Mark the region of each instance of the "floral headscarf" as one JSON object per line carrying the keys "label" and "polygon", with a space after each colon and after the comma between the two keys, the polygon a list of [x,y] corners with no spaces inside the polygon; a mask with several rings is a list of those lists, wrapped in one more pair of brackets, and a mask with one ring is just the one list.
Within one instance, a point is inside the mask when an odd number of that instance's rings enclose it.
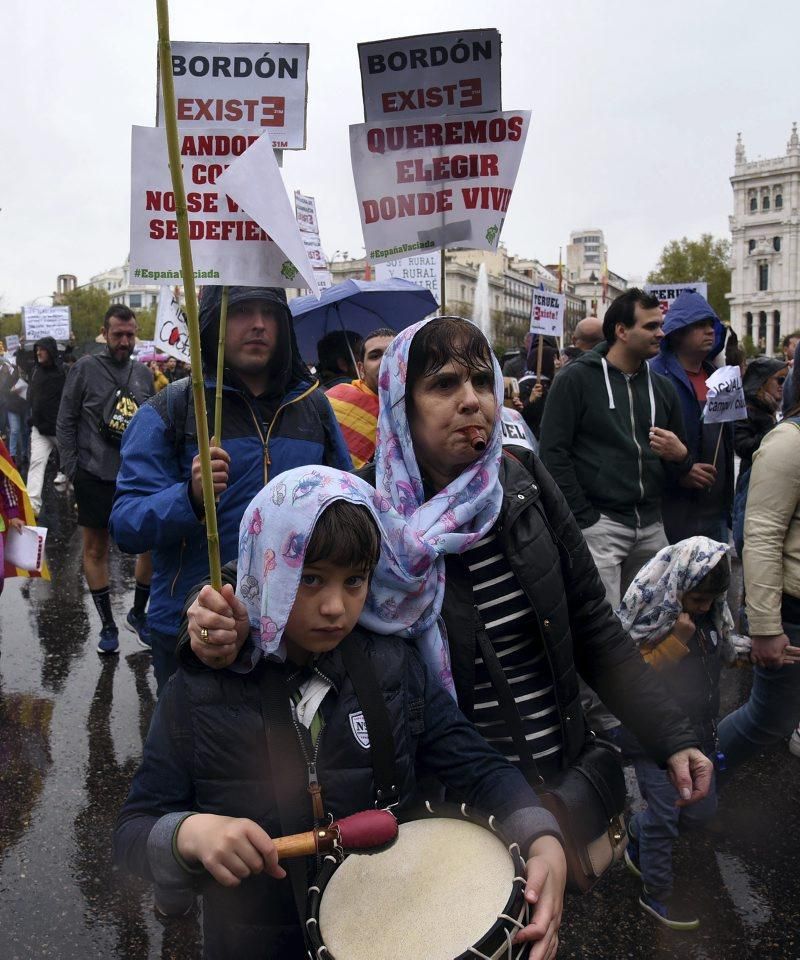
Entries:
{"label": "floral headscarf", "polygon": [[[642,568],[628,589],[617,611],[617,615],[624,629],[637,645],[653,643],[666,637],[682,611],[683,594],[693,591],[729,551],[729,546],[706,537],[696,536],[663,548]],[[718,639],[722,644],[723,659],[732,663],[736,655],[733,632],[734,626],[725,595],[715,598],[710,613]]]}
{"label": "floral headscarf", "polygon": [[[489,533],[499,515],[503,498],[498,468],[502,454],[501,412],[503,401],[503,379],[499,365],[493,357],[495,398],[497,402],[495,423],[485,452],[449,484],[426,502],[420,468],[414,454],[405,400],[408,357],[413,338],[430,320],[426,320],[405,329],[392,342],[383,357],[379,378],[379,413],[376,442],[376,505],[380,511],[389,551],[383,550],[361,623],[378,634],[395,634],[414,639],[421,655],[446,688],[453,693],[449,650],[439,622],[445,587],[444,555],[462,553]],[[391,553],[396,563],[385,562]]]}

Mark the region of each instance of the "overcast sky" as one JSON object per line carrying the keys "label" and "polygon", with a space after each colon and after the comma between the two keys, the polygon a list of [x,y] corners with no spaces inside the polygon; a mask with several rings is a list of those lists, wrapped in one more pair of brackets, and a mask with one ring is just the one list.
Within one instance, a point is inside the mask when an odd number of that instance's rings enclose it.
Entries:
{"label": "overcast sky", "polygon": [[[348,124],[363,121],[356,42],[427,32],[497,27],[503,38],[503,108],[533,110],[531,128],[502,237],[510,252],[552,263],[573,229],[602,228],[609,247],[609,269],[628,277],[641,277],[654,265],[665,241],[706,231],[727,236],[736,132],[742,130],[748,159],[783,155],[793,120],[800,119],[799,3],[789,0],[760,5],[738,0],[674,0],[669,4],[628,0],[565,0],[561,3],[460,0],[459,4],[338,2],[323,4],[189,0],[171,0],[172,39],[310,43],[307,152],[285,153],[284,176],[288,191],[299,189],[316,197],[323,244],[329,255],[338,250],[362,256],[363,244],[349,160]],[[6,0],[0,42],[3,82],[0,181],[0,310],[11,311],[53,291],[58,273],[75,273],[79,283],[123,261],[129,247],[130,127],[155,124],[156,44],[155,1],[83,0],[68,4]]]}

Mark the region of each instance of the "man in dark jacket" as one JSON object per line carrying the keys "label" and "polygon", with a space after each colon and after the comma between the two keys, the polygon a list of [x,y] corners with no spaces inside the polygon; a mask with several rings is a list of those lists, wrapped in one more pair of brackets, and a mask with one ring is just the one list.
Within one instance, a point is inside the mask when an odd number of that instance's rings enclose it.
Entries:
{"label": "man in dark jacket", "polygon": [[669,542],[676,543],[691,536],[703,535],[727,544],[731,508],[733,499],[733,424],[704,424],[702,415],[707,393],[706,380],[715,370],[713,360],[724,347],[725,328],[703,295],[684,290],[672,304],[665,318],[660,354],[651,363],[652,370],[668,378],[675,387],[681,406],[692,470],[680,477],[672,477],[664,495],[662,508],[665,528]]}
{"label": "man in dark jacket", "polygon": [[662,319],[658,301],[635,287],[616,299],[609,308],[604,319],[605,343],[575,360],[555,378],[549,394],[541,430],[541,455],[544,463],[565,496],[593,555],[613,610],[638,570],[667,543],[661,519],[661,498],[668,479],[689,470],[680,408],[674,389],[665,378],[651,373],[646,361],[657,353],[662,336]]}
{"label": "man in dark jacket", "polygon": [[56,447],[56,428],[58,413],[65,382],[65,375],[59,355],[56,341],[51,337],[44,337],[36,342],[34,349],[35,363],[30,380],[28,394],[31,412],[31,456],[27,482],[27,487],[33,511],[38,514],[41,508],[43,483],[47,464],[51,453]]}
{"label": "man in dark jacket", "polygon": [[[78,510],[78,524],[82,528],[84,573],[101,621],[100,639],[97,647],[98,653],[113,654],[119,650],[118,631],[111,607],[108,560],[110,515],[120,461],[119,435],[125,430],[135,409],[154,394],[153,377],[148,368],[132,359],[136,333],[136,317],[126,305],[114,304],[107,310],[103,323],[106,345],[101,354],[81,357],[73,366],[66,380],[57,421],[57,437],[62,468],[73,483]],[[145,609],[149,588],[149,557],[139,557],[136,568],[136,596],[126,621],[144,646],[149,646]]]}
{"label": "man in dark jacket", "polygon": [[[222,563],[237,555],[239,523],[247,505],[270,478],[292,467],[318,463],[350,470],[350,457],[330,405],[299,355],[284,290],[274,288],[229,287],[222,418],[222,446],[211,447],[215,490],[219,497],[217,515]],[[209,574],[196,427],[190,379],[185,378],[167,386],[137,413],[125,435],[111,523],[112,538],[127,552],[153,551],[153,578],[148,620],[151,629],[154,666],[159,692],[176,667],[175,648],[183,600],[190,588]],[[205,288],[200,306],[201,339],[209,417],[213,416],[221,291],[218,286]]]}

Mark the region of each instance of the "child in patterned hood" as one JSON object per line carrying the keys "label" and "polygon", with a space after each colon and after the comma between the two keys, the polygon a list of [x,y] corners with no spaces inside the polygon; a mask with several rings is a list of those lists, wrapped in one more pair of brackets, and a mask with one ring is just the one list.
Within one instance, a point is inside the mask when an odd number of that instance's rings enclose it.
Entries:
{"label": "child in patterned hood", "polygon": [[[749,649],[749,639],[735,635],[727,598],[730,574],[727,545],[699,535],[664,548],[638,572],[616,612],[626,632],[639,647],[644,659],[663,676],[672,695],[690,718],[704,751],[718,770],[725,770],[725,756],[720,752],[717,727],[720,704],[719,686],[721,665],[731,665]],[[643,910],[672,929],[689,930],[699,927],[699,920],[691,909],[674,901],[672,894],[672,845],[681,827],[696,826],[714,815],[717,803],[714,779],[707,797],[691,807],[676,808],[677,795],[666,774],[636,746],[631,749],[640,790],[647,803],[646,810],[634,816],[628,826],[629,842],[625,857],[629,869],[644,881],[639,903]]]}
{"label": "child in patterned hood", "polygon": [[[415,799],[417,767],[434,774],[468,806],[494,814],[528,857],[526,896],[534,910],[532,922],[517,932],[516,942],[535,941],[535,957],[555,949],[566,871],[559,829],[521,773],[484,741],[410,644],[359,625],[379,555],[398,581],[414,579],[403,556],[403,538],[387,534],[383,521],[387,511],[376,491],[358,477],[317,465],[287,471],[269,483],[247,507],[240,526],[236,599],[228,582],[224,593],[255,656],[250,669],[197,670],[181,665],[160,696],[142,759],[115,833],[115,860],[154,881],[162,888],[185,889],[194,877],[203,878],[205,957],[304,957],[301,924],[271,837],[313,829],[329,815],[337,819],[361,810],[396,802],[400,812]],[[309,861],[302,877],[310,883],[316,866]],[[377,588],[391,598],[391,583],[384,578]],[[431,601],[423,589],[416,600],[423,610]],[[388,795],[382,778],[387,766],[392,770]],[[248,929],[248,940],[236,942],[236,931]]]}

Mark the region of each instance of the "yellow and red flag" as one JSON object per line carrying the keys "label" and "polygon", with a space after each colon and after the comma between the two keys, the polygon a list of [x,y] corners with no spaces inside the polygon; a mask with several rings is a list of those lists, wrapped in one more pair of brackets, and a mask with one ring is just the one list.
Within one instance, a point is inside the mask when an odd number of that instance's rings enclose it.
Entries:
{"label": "yellow and red flag", "polygon": [[[17,469],[13,459],[4,442],[0,438],[0,471],[16,489],[24,522],[28,526],[36,526],[36,517],[29,499],[25,484]],[[50,580],[50,575],[46,562],[42,563],[42,573],[23,570],[6,562],[4,566],[4,577],[30,577]]]}

